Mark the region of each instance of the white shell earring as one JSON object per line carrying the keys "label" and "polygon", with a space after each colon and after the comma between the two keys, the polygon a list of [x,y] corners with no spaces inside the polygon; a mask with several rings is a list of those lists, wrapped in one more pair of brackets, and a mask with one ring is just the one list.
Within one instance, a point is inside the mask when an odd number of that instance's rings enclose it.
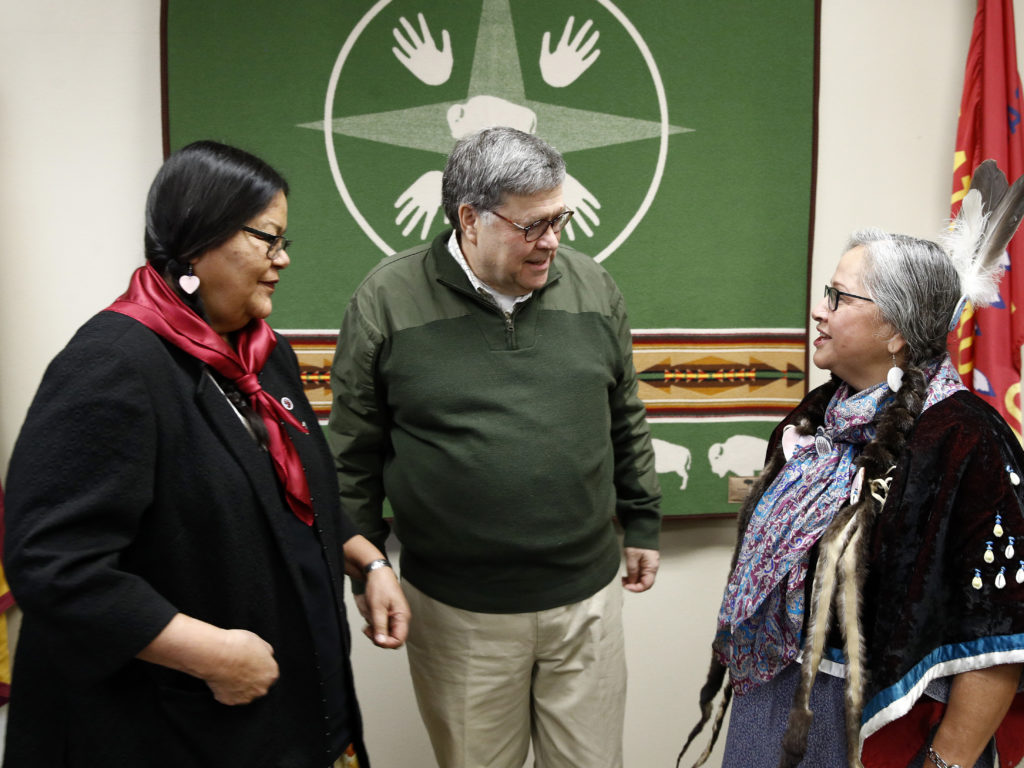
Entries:
{"label": "white shell earring", "polygon": [[887,371],[886,380],[888,386],[893,393],[898,392],[902,385],[904,373],[903,369],[896,364],[895,354],[892,354],[893,366]]}

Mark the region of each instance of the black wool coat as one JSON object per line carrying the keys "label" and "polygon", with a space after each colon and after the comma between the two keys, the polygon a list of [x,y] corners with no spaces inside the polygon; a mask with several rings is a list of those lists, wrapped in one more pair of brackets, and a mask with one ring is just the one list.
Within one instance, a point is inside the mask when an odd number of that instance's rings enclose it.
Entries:
{"label": "black wool coat", "polygon": [[[48,368],[14,449],[8,476],[5,563],[11,588],[25,615],[15,660],[5,766],[56,766],[310,768],[329,765],[317,660],[298,569],[283,550],[283,526],[293,522],[269,460],[200,362],[169,344],[134,319],[104,311],[85,324]],[[281,677],[266,696],[243,707],[217,704],[204,681],[135,659],[178,611],[221,627],[251,630],[273,646]],[[288,397],[310,434],[291,431],[306,470],[316,514],[314,525],[329,569],[338,617],[356,740],[361,727],[348,664],[349,636],[344,614],[341,546],[355,531],[339,512],[334,463],[301,386],[296,357],[281,338],[259,377],[263,388],[277,399]]]}

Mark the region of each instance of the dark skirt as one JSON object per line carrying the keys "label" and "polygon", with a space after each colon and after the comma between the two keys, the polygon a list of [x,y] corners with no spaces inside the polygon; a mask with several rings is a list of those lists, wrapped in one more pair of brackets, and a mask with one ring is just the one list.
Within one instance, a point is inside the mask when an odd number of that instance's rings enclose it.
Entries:
{"label": "dark skirt", "polygon": [[[800,676],[800,664],[791,664],[773,680],[743,695],[734,695],[722,768],[777,768],[781,752],[781,743]],[[819,672],[811,692],[810,706],[814,714],[805,757],[801,764],[807,768],[846,768],[846,750],[844,688],[845,680]],[[993,768],[992,750],[986,750],[974,768]],[[922,768],[926,745],[922,745],[920,752],[907,768]]]}

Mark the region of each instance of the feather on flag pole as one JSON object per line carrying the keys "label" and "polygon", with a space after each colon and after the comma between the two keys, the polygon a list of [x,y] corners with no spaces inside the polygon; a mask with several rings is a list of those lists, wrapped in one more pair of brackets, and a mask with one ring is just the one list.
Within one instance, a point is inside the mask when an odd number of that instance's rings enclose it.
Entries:
{"label": "feather on flag pole", "polygon": [[[974,185],[986,206],[1006,197],[1006,180],[997,170],[1001,167],[1012,180],[1024,175],[1024,132],[1020,80],[1017,68],[1012,0],[979,0],[967,60],[955,149],[952,212],[955,218],[965,204],[973,223],[964,226],[976,226],[978,216],[968,199],[968,189]],[[1021,407],[1021,347],[1024,342],[1024,242],[1009,242],[1007,257],[997,247],[1000,237],[989,242],[987,265],[991,271],[977,270],[963,292],[979,302],[967,305],[950,337],[949,352],[966,386],[996,408],[1020,438],[1022,434]],[[998,167],[982,171],[982,178],[975,182],[971,171],[991,158]],[[986,230],[992,234],[996,228],[991,208],[982,208],[981,215],[988,214]],[[1010,270],[998,281],[1004,266]]]}
{"label": "feather on flag pole", "polygon": [[1011,187],[994,160],[989,159],[980,165],[973,174],[970,189],[963,199],[960,209],[944,239],[944,243],[960,276],[962,296],[951,322],[951,331],[956,325],[967,301],[975,310],[987,307],[1000,300],[999,284],[1004,272],[1003,263],[1007,248],[1018,228],[1024,215],[1024,176],[1017,179]]}

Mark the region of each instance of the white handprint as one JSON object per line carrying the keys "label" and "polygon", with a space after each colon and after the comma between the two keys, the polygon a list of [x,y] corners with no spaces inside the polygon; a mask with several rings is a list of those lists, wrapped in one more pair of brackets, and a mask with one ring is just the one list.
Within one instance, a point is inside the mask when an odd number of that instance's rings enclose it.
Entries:
{"label": "white handprint", "polygon": [[421,240],[427,239],[432,221],[441,205],[442,171],[433,170],[425,173],[404,191],[396,201],[393,207],[401,209],[395,221],[396,225],[401,226],[404,220],[408,219],[401,234],[407,237],[415,227],[418,221],[422,219]]}
{"label": "white handprint", "polygon": [[[598,199],[574,177],[567,173],[563,183],[563,199],[566,205],[576,213],[566,226],[565,230],[570,240],[575,240],[574,224],[578,224],[581,230],[589,237],[593,237],[593,232],[591,224],[595,227],[599,226],[600,220],[594,208],[601,208]],[[589,217],[590,223],[586,222]]]}
{"label": "white handprint", "polygon": [[419,36],[405,17],[400,17],[399,22],[404,27],[408,40],[397,27],[392,30],[395,38],[401,49],[393,47],[392,51],[396,57],[410,72],[427,85],[440,85],[447,81],[452,71],[453,60],[450,37],[447,30],[442,30],[442,49],[438,49],[428,27],[423,14],[419,12],[418,16],[421,32]]}
{"label": "white handprint", "polygon": [[552,52],[550,48],[551,32],[545,32],[542,39],[542,45],[539,64],[544,81],[553,87],[564,87],[571,84],[589,68],[600,55],[600,48],[591,52],[599,37],[599,32],[595,31],[586,42],[582,42],[593,23],[592,20],[587,20],[570,43],[569,39],[574,21],[574,16],[569,16],[557,48]]}

